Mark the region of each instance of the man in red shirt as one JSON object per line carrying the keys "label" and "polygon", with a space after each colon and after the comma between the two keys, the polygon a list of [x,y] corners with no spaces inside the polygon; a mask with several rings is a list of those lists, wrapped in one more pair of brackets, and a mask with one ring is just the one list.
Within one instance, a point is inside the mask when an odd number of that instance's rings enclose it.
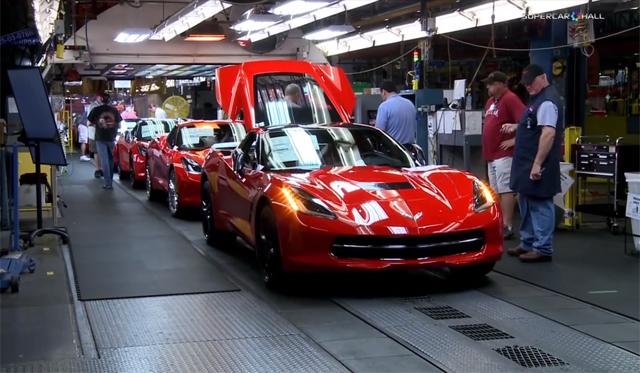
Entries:
{"label": "man in red shirt", "polygon": [[482,143],[483,147],[483,157],[488,163],[488,171],[490,186],[499,196],[503,214],[504,228],[504,238],[509,239],[514,237],[512,220],[515,204],[515,195],[509,188],[512,159],[514,154],[515,134],[502,132],[503,125],[518,123],[526,108],[519,98],[509,90],[507,77],[504,73],[497,71],[492,73],[482,81],[487,87],[490,97],[485,106],[485,120]]}

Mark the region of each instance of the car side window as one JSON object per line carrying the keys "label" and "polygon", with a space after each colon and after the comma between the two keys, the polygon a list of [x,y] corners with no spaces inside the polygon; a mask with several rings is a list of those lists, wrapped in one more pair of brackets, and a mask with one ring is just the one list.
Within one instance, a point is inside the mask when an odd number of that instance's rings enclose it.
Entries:
{"label": "car side window", "polygon": [[175,142],[175,146],[178,146],[176,147],[181,148],[182,144],[182,131],[178,131],[177,134],[176,140]]}
{"label": "car side window", "polygon": [[125,137],[125,140],[131,141],[134,137],[135,139],[138,129],[139,124],[137,124],[129,131],[129,135],[127,140]]}
{"label": "car side window", "polygon": [[167,137],[167,145],[169,148],[173,148],[174,145],[175,147],[178,127],[176,126],[171,130]]}

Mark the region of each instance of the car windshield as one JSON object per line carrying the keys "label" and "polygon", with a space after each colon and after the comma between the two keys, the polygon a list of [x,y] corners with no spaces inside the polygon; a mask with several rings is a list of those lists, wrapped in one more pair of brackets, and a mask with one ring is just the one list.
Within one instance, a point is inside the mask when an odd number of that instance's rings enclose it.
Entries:
{"label": "car windshield", "polygon": [[258,127],[264,127],[289,124],[321,124],[339,122],[343,120],[329,98],[318,83],[312,76],[305,74],[285,73],[287,74],[268,74],[258,75],[254,78],[255,106],[256,123]]}
{"label": "car windshield", "polygon": [[148,141],[152,139],[157,135],[166,133],[170,132],[173,127],[175,127],[176,123],[174,120],[147,120],[140,122],[140,141]]}
{"label": "car windshield", "polygon": [[226,123],[201,123],[184,126],[180,129],[181,145],[181,149],[186,150],[203,150],[208,149],[214,144],[221,143],[238,142],[246,135],[246,131],[243,125],[235,123],[228,124]]}
{"label": "car windshield", "polygon": [[261,163],[266,171],[306,172],[321,168],[339,167],[376,166],[387,166],[396,168],[413,167],[413,162],[410,156],[403,147],[380,130],[363,126],[347,125],[323,128],[286,128],[269,130],[262,136],[261,145]]}
{"label": "car windshield", "polygon": [[138,121],[138,119],[124,119],[121,123],[119,132],[124,133],[124,132],[132,130],[136,125]]}

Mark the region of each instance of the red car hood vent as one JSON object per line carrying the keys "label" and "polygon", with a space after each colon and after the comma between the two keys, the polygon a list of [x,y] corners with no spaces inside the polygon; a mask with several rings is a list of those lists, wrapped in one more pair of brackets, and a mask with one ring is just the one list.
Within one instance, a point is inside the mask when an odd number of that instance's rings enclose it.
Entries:
{"label": "red car hood vent", "polygon": [[357,183],[356,185],[364,190],[369,191],[394,190],[400,190],[415,189],[415,187],[412,183],[408,182],[393,182],[389,183],[379,182],[365,182]]}

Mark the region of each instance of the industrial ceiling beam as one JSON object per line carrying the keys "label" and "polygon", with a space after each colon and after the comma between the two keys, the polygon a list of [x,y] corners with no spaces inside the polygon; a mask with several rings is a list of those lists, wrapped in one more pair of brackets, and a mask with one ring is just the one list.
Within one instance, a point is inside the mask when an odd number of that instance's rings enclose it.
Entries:
{"label": "industrial ceiling beam", "polygon": [[[404,16],[410,14],[414,14],[420,11],[421,5],[418,3],[417,5],[405,7],[395,10],[391,11],[369,18],[359,21],[350,23],[355,27],[359,27],[379,23],[383,23],[387,20]],[[428,9],[432,9],[439,6],[450,4],[452,3],[452,0],[434,0],[432,1],[428,1],[427,5]]]}

